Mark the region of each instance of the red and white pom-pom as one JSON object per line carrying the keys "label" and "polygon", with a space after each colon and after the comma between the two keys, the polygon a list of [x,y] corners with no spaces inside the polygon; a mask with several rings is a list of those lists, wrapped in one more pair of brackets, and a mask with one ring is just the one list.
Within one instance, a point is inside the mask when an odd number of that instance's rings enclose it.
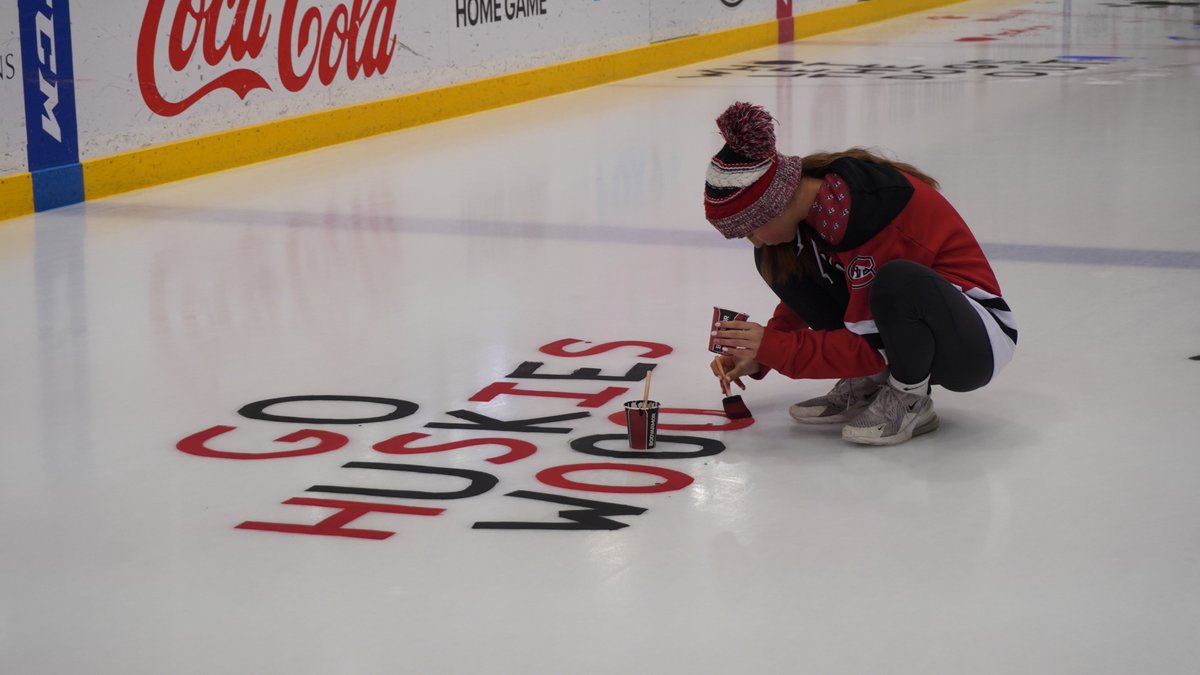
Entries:
{"label": "red and white pom-pom", "polygon": [[760,106],[745,102],[737,102],[728,107],[716,120],[717,125],[728,145],[737,152],[750,158],[760,160],[774,156],[776,152],[776,141],[773,116]]}

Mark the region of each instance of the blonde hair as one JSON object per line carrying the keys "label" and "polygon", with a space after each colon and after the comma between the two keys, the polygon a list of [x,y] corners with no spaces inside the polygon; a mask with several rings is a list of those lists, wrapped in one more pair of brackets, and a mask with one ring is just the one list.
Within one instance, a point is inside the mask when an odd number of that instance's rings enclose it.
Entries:
{"label": "blonde hair", "polygon": [[[797,257],[795,247],[799,245],[805,248],[814,246],[812,240],[763,246],[759,268],[759,272],[767,283],[773,286],[785,283],[790,277],[820,279],[820,273],[812,256],[806,253]],[[865,162],[890,166],[936,189],[941,187],[936,180],[913,165],[889,159],[867,148],[854,147],[841,152],[832,153],[824,152],[812,154],[802,157],[802,177],[817,177],[821,175],[820,171],[839,159],[849,158]]]}

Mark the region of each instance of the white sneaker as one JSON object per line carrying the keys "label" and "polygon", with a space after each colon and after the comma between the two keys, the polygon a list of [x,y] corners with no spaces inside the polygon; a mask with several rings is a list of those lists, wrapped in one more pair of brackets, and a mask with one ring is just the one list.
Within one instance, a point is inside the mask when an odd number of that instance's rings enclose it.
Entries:
{"label": "white sneaker", "polygon": [[883,386],[883,381],[875,377],[846,378],[839,380],[827,394],[792,405],[789,409],[789,415],[798,422],[806,424],[825,424],[844,423],[853,419],[866,408]]}
{"label": "white sneaker", "polygon": [[867,408],[845,426],[842,431],[843,440],[870,445],[893,445],[907,441],[914,436],[933,431],[939,426],[939,419],[934,411],[931,396],[914,393],[905,393],[891,386],[884,386]]}

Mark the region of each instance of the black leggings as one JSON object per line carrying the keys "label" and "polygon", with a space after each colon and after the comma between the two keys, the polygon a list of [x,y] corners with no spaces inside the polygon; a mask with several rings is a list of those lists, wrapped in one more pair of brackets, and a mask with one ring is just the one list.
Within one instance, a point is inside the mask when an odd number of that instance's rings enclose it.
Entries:
{"label": "black leggings", "polygon": [[888,357],[890,374],[902,383],[916,383],[930,375],[931,382],[957,392],[971,391],[988,384],[993,372],[993,357],[990,339],[982,318],[965,295],[930,268],[908,260],[892,260],[879,269],[870,294],[871,310]]}
{"label": "black leggings", "polygon": [[[872,340],[873,346],[886,348],[890,374],[903,383],[917,383],[930,376],[932,383],[957,392],[971,391],[989,383],[993,370],[993,359],[990,339],[982,319],[964,294],[931,269],[909,260],[892,260],[879,269],[870,294],[870,306],[881,341]],[[815,330],[831,330],[845,327],[843,315],[847,300],[843,279],[835,273],[836,285],[807,280],[793,280],[771,288],[783,303]]]}

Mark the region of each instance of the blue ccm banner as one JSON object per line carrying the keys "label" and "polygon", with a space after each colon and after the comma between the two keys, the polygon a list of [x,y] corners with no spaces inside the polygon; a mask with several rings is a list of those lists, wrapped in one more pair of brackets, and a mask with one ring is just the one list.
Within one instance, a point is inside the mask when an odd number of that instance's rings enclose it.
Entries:
{"label": "blue ccm banner", "polygon": [[29,169],[32,174],[35,210],[40,211],[82,201],[84,197],[82,168],[80,163],[68,0],[18,0],[18,14],[23,67],[25,110]]}

